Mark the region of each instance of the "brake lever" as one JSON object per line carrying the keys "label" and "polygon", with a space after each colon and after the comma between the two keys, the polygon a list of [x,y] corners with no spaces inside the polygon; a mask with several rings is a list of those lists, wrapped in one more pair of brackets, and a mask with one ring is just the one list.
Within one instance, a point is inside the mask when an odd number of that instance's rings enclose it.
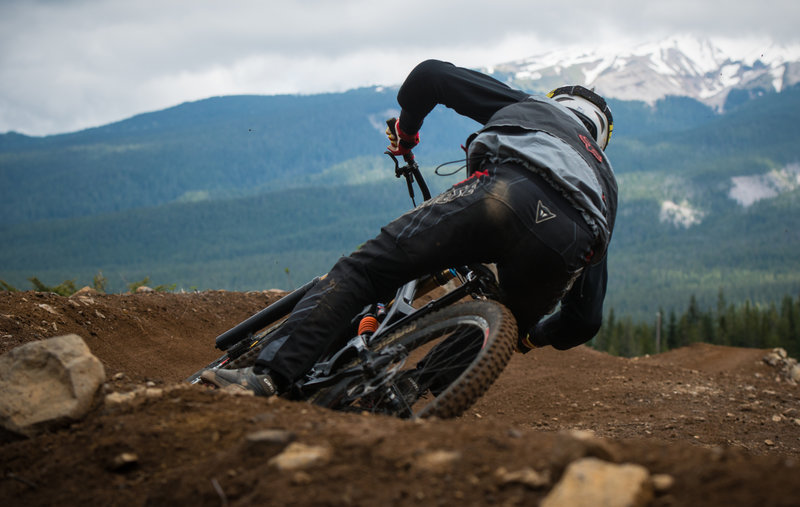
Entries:
{"label": "brake lever", "polygon": [[401,167],[397,158],[394,154],[387,150],[385,153],[393,160],[395,167],[395,176],[399,179],[402,175],[406,179],[409,195],[412,201],[413,206],[416,208],[415,195],[413,187],[414,177],[414,167],[410,164],[417,166],[412,153],[402,155],[407,163],[405,166]]}
{"label": "brake lever", "polygon": [[[403,154],[403,158],[407,165],[401,167],[395,154],[387,150],[385,153],[391,157],[395,165],[395,173],[396,177],[405,176],[410,196],[414,207],[416,207],[415,197],[413,187],[415,177],[423,196],[423,200],[427,200],[431,198],[430,192],[424,179],[421,174],[413,153],[409,150],[408,152]],[[397,136],[395,129],[395,124],[390,118],[386,123],[393,135]]]}

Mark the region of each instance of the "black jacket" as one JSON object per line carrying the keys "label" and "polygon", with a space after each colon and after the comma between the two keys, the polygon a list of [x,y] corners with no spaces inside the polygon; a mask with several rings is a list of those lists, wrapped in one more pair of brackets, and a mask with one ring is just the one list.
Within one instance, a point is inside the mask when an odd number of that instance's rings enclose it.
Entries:
{"label": "black jacket", "polygon": [[532,335],[535,344],[551,344],[558,348],[569,348],[591,339],[599,329],[602,319],[602,304],[605,296],[607,279],[606,252],[614,226],[617,206],[617,184],[608,159],[579,120],[562,105],[545,97],[536,97],[511,88],[489,76],[437,60],[427,60],[414,68],[398,92],[398,102],[401,107],[400,128],[409,135],[418,132],[426,115],[439,103],[484,125],[482,129],[468,139],[468,169],[474,171],[486,160],[493,162],[514,161],[539,174],[566,197],[581,214],[594,232],[596,240],[592,265],[587,268],[562,300],[560,311],[536,325]]}

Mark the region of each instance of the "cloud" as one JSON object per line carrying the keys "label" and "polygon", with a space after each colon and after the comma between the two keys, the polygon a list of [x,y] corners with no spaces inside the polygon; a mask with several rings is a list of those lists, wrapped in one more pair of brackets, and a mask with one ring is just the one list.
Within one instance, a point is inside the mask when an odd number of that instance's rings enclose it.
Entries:
{"label": "cloud", "polygon": [[468,66],[486,66],[561,47],[580,45],[592,47],[609,42],[624,43],[683,32],[735,38],[758,35],[787,43],[799,40],[794,26],[800,10],[796,3],[767,0],[756,3],[674,1],[646,3],[624,0],[603,3],[577,2],[545,5],[527,0],[489,2],[469,0],[378,2],[373,0],[305,1],[242,0],[136,0],[33,0],[0,3],[0,132],[12,130],[38,135],[69,131],[118,120],[128,116],[210,96],[243,93],[311,93],[342,90],[358,86],[399,83],[416,62],[433,56]]}

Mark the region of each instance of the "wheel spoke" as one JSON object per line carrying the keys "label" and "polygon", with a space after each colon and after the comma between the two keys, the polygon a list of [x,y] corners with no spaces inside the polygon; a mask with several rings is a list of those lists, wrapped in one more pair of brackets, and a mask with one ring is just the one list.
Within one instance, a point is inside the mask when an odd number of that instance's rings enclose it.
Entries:
{"label": "wheel spoke", "polygon": [[[328,399],[333,408],[391,414],[401,417],[424,417],[429,416],[452,417],[460,414],[480,396],[500,373],[510,357],[516,333],[516,324],[507,309],[495,302],[475,301],[451,306],[422,318],[417,322],[386,337],[374,345],[374,352],[391,354],[393,359],[368,378],[349,379],[346,386],[333,387]],[[402,345],[403,354],[394,351],[396,343]]]}

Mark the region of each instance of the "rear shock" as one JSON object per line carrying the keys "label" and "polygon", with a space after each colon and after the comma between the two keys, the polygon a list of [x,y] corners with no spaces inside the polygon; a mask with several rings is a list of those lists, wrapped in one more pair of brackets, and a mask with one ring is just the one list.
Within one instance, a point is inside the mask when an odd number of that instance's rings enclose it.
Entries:
{"label": "rear shock", "polygon": [[378,319],[373,314],[368,314],[362,318],[359,324],[358,330],[358,334],[361,335],[366,334],[370,335],[378,329],[379,323]]}
{"label": "rear shock", "polygon": [[374,333],[378,329],[386,314],[386,310],[384,305],[379,303],[376,307],[374,312],[368,313],[360,320],[358,328],[358,335],[365,335],[366,338]]}

